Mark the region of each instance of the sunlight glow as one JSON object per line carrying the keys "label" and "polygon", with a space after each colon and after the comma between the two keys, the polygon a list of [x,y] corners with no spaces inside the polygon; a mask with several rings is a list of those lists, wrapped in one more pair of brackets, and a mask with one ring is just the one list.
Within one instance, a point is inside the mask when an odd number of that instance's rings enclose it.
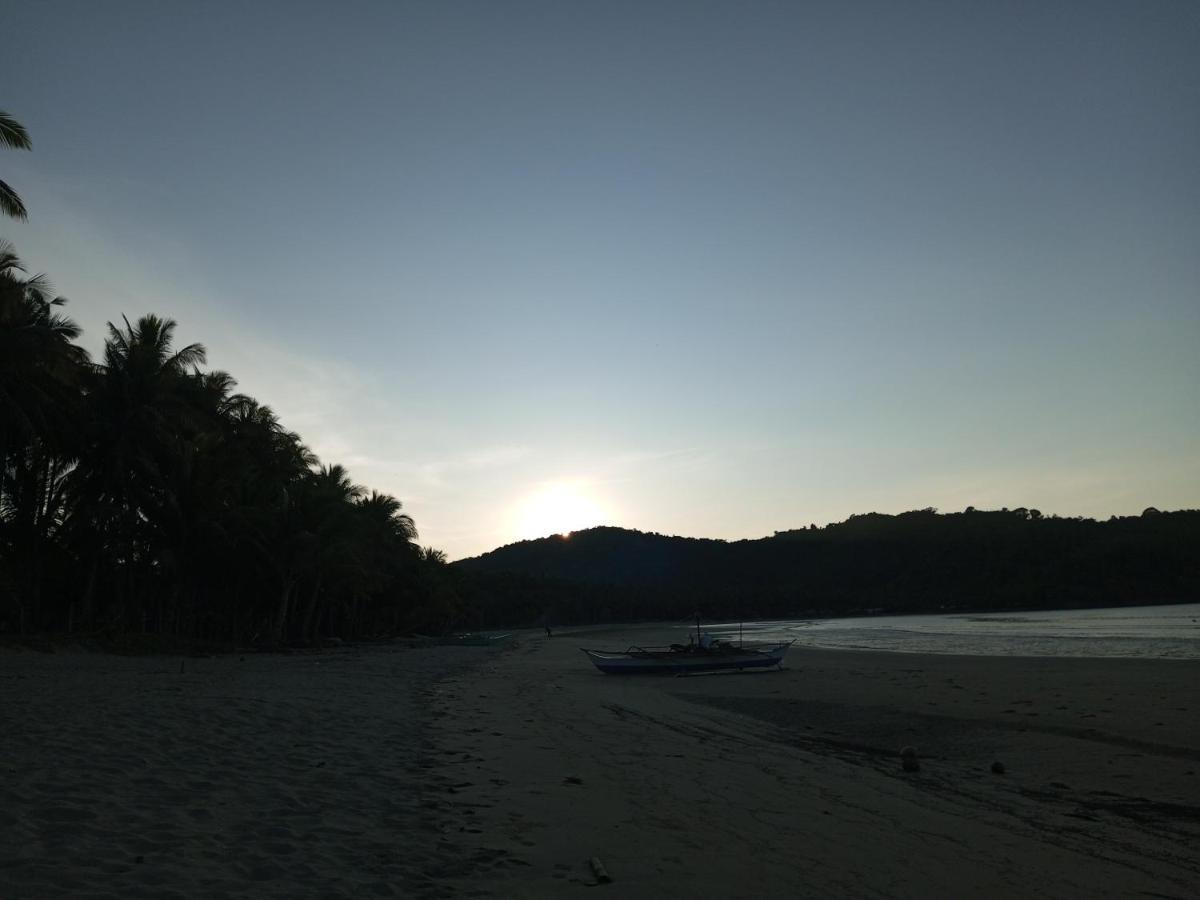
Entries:
{"label": "sunlight glow", "polygon": [[534,539],[555,534],[568,535],[572,532],[605,523],[605,511],[594,499],[587,494],[585,486],[577,483],[557,482],[544,485],[521,502],[516,513],[516,531],[519,539]]}

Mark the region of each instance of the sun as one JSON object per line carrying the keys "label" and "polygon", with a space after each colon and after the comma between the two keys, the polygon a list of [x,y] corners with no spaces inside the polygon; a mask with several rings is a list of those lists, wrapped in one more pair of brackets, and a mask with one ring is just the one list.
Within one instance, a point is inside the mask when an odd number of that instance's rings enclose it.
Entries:
{"label": "sun", "polygon": [[601,505],[588,495],[585,488],[578,483],[561,482],[544,485],[522,501],[517,510],[516,523],[519,539],[534,539],[554,534],[567,535],[574,531],[602,524],[605,518],[605,513]]}

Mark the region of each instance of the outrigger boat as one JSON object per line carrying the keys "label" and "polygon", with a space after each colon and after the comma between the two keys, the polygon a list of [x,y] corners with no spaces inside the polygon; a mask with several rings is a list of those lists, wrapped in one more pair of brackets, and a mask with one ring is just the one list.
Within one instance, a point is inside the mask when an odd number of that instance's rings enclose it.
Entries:
{"label": "outrigger boat", "polygon": [[631,647],[624,651],[615,651],[581,648],[597,668],[607,674],[632,674],[665,673],[680,674],[706,671],[782,667],[784,656],[795,640],[790,640],[783,643],[739,646],[729,642],[713,641],[706,646],[691,643],[687,645],[675,644],[668,647]]}

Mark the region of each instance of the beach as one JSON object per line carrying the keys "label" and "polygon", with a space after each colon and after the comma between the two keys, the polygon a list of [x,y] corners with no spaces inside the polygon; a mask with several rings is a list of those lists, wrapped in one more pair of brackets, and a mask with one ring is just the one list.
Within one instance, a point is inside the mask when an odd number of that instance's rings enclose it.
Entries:
{"label": "beach", "polygon": [[[522,634],[507,649],[366,647],[319,653],[178,658],[6,652],[0,658],[0,696],[6,725],[0,741],[0,897],[228,896],[570,897],[597,890],[619,897],[696,897],[1192,896],[1200,875],[1200,664],[1194,660],[986,657],[794,649],[783,671],[687,677],[604,677],[577,649],[676,641],[680,629],[636,628]],[[915,746],[921,770],[902,772],[899,751]],[[592,859],[599,860],[612,883],[598,885]]]}

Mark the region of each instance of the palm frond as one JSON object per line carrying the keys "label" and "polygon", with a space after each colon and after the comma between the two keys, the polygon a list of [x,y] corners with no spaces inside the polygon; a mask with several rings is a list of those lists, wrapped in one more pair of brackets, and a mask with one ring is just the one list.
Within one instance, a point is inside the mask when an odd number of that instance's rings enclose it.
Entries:
{"label": "palm frond", "polygon": [[129,341],[127,336],[131,329],[127,318],[122,317],[127,328],[124,332],[109,322],[107,323],[108,337],[105,342],[105,366],[110,371],[117,371],[120,367],[120,360],[129,356]]}
{"label": "palm frond", "polygon": [[227,404],[237,382],[230,373],[220,370],[215,370],[210,372],[198,375],[198,379],[205,389],[210,391],[219,398],[222,404]]}
{"label": "palm frond", "polygon": [[25,284],[26,295],[40,303],[50,304],[54,301],[48,296],[53,293],[53,288],[48,279],[44,274],[39,274],[26,279]]}
{"label": "palm frond", "polygon": [[13,189],[4,182],[0,180],[0,211],[13,218],[24,221],[28,218],[27,210],[19,197]]}
{"label": "palm frond", "polygon": [[7,240],[0,239],[0,274],[11,276],[11,273],[25,271],[23,267],[13,244]]}
{"label": "palm frond", "polygon": [[194,343],[182,348],[167,360],[167,366],[181,370],[198,366],[206,363],[206,349],[202,344]]}
{"label": "palm frond", "polygon": [[12,149],[23,149],[28,150],[32,149],[31,139],[25,127],[18,122],[7,112],[0,111],[0,143]]}
{"label": "palm frond", "polygon": [[[82,332],[82,328],[72,319],[63,315],[55,314],[47,316],[46,322],[47,330],[57,336],[60,340],[69,341],[75,340]],[[64,298],[56,298],[60,301]]]}

